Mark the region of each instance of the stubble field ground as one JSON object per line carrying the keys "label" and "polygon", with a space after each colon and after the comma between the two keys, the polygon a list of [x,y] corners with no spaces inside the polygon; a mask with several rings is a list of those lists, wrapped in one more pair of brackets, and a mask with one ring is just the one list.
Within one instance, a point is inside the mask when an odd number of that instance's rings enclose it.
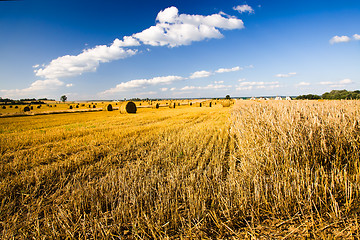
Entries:
{"label": "stubble field ground", "polygon": [[232,108],[182,106],[177,108],[139,109],[137,114],[120,115],[118,111],[106,112],[91,112],[4,118],[0,118],[0,230],[3,239],[18,238],[22,239],[65,238],[75,239],[112,238],[148,239],[159,238],[293,238],[301,237],[320,238],[355,238],[360,236],[359,230],[360,132],[360,104],[356,101],[238,101]]}

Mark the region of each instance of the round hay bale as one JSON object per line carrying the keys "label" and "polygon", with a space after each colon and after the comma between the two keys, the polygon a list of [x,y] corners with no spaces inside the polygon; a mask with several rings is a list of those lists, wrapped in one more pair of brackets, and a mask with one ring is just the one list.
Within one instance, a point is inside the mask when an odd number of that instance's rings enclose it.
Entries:
{"label": "round hay bale", "polygon": [[192,102],[189,102],[189,106],[192,106]]}
{"label": "round hay bale", "polygon": [[12,108],[14,106],[10,105],[9,108]]}
{"label": "round hay bale", "polygon": [[178,106],[180,106],[180,103],[178,103]]}
{"label": "round hay bale", "polygon": [[25,106],[23,109],[24,112],[30,111],[30,107],[29,106]]}
{"label": "round hay bale", "polygon": [[79,105],[76,105],[76,108],[79,108]]}
{"label": "round hay bale", "polygon": [[231,105],[231,101],[229,100],[225,100],[221,102],[221,105],[224,107],[230,107]]}
{"label": "round hay bale", "polygon": [[41,107],[41,105],[38,105],[37,108],[40,109]]}
{"label": "round hay bale", "polygon": [[73,106],[71,105],[70,104],[69,109],[73,109]]}
{"label": "round hay bale", "polygon": [[31,105],[30,110],[33,110],[33,106],[32,107]]}
{"label": "round hay bale", "polygon": [[93,105],[93,108],[96,108],[96,105]]}
{"label": "round hay bale", "polygon": [[105,111],[113,111],[113,108],[111,104],[107,104],[104,108]]}
{"label": "round hay bale", "polygon": [[16,109],[18,109],[18,106],[13,107]]}
{"label": "round hay bale", "polygon": [[85,106],[85,104],[81,104],[81,106]]}
{"label": "round hay bale", "polygon": [[134,102],[128,101],[130,102],[124,102],[120,107],[120,113],[123,114],[132,113],[136,113],[137,109],[136,104]]}
{"label": "round hay bale", "polygon": [[198,102],[194,105],[197,107],[202,107],[203,105],[203,103],[199,102]]}
{"label": "round hay bale", "polygon": [[152,105],[152,108],[157,109],[159,108],[160,104],[158,103],[154,104],[156,105]]}
{"label": "round hay bale", "polygon": [[170,103],[169,108],[175,108],[176,107],[176,103]]}
{"label": "round hay bale", "polygon": [[54,107],[57,107],[57,105],[54,105]]}
{"label": "round hay bale", "polygon": [[2,109],[6,109],[6,106],[2,106]]}

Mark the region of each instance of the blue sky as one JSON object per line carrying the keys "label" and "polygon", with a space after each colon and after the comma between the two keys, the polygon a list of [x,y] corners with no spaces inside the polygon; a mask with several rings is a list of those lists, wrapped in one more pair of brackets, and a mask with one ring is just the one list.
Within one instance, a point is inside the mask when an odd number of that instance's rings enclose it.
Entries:
{"label": "blue sky", "polygon": [[16,99],[23,98],[40,98],[44,97],[58,99],[65,93],[69,100],[144,98],[223,97],[228,94],[241,97],[279,95],[320,94],[334,89],[360,90],[360,4],[359,0],[327,1],[287,1],[283,0],[265,1],[214,1],[177,0],[173,1],[90,1],[56,1],[24,0],[20,1],[0,1],[0,96]]}

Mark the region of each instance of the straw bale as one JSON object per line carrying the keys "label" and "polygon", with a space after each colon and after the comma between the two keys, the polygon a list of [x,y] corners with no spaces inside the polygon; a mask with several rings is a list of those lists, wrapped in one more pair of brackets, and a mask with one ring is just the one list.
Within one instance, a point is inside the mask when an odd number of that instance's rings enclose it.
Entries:
{"label": "straw bale", "polygon": [[128,101],[130,102],[125,102],[121,104],[120,109],[120,113],[124,114],[131,113],[136,113],[137,109],[136,104],[134,102]]}
{"label": "straw bale", "polygon": [[103,110],[108,111],[113,111],[113,108],[111,104],[107,104],[103,109]]}

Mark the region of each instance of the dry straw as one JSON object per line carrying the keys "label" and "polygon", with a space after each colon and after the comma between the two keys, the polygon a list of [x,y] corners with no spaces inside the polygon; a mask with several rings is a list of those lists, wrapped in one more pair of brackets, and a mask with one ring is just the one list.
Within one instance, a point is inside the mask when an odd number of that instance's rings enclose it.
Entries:
{"label": "dry straw", "polygon": [[113,108],[111,104],[107,104],[104,108],[105,111],[113,111]]}
{"label": "dry straw", "polygon": [[154,104],[156,105],[152,105],[152,108],[157,109],[158,109],[160,105],[159,104],[159,103]]}
{"label": "dry straw", "polygon": [[176,107],[176,103],[173,102],[169,104],[169,108],[175,108]]}
{"label": "dry straw", "polygon": [[132,113],[136,113],[137,109],[136,104],[134,102],[128,101],[130,102],[124,102],[120,107],[120,113],[123,114]]}

